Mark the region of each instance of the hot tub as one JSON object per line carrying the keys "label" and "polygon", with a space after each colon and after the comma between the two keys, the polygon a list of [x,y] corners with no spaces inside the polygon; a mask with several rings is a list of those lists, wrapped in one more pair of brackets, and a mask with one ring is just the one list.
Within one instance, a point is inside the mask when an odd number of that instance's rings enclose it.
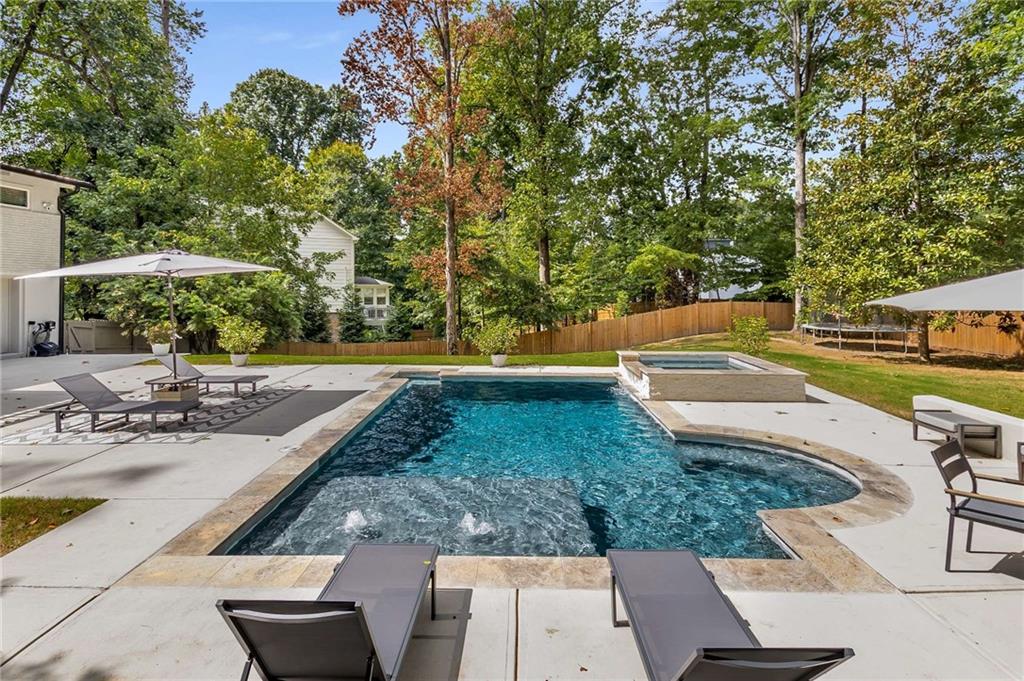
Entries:
{"label": "hot tub", "polygon": [[619,371],[623,380],[637,391],[642,399],[689,401],[787,402],[806,402],[804,373],[742,353],[728,352],[669,352],[619,351]]}

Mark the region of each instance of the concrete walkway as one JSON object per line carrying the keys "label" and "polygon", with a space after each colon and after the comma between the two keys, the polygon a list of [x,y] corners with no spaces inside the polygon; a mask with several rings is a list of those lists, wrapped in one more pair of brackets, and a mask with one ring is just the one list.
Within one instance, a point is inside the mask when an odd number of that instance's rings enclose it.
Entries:
{"label": "concrete walkway", "polygon": [[[311,562],[310,573],[293,575],[294,587],[236,588],[231,574],[199,586],[145,587],[125,576],[171,539],[323,426],[360,402],[357,397],[280,437],[211,433],[196,443],[134,435],[125,441],[107,436],[55,444],[3,445],[1,458],[4,495],[91,495],[110,501],[3,558],[2,676],[35,681],[129,679],[237,679],[243,662],[241,651],[213,607],[216,599],[235,597],[312,597],[325,576]],[[841,645],[855,648],[857,656],[828,679],[1024,679],[1024,575],[1017,570],[1024,546],[1015,534],[977,531],[976,543],[991,554],[956,554],[956,565],[978,572],[945,573],[941,568],[946,525],[941,482],[928,457],[929,444],[911,442],[909,424],[850,400],[813,389],[821,404],[671,404],[691,422],[752,427],[795,435],[846,450],[884,465],[907,482],[916,497],[911,512],[895,521],[833,532],[899,590],[889,593],[728,592],[765,645]],[[606,590],[465,587],[456,571],[440,571],[444,613],[467,609],[473,616],[463,629],[434,622],[417,630],[404,680],[452,678],[453,660],[462,679],[643,679],[643,673],[629,629],[612,628]],[[325,366],[251,368],[252,373],[270,373],[273,385],[329,390],[371,390],[381,366]],[[159,367],[130,367],[102,375],[111,386],[137,386]],[[48,422],[39,418],[4,430],[2,435],[32,441]],[[979,468],[1009,474],[1010,462],[978,461]]]}

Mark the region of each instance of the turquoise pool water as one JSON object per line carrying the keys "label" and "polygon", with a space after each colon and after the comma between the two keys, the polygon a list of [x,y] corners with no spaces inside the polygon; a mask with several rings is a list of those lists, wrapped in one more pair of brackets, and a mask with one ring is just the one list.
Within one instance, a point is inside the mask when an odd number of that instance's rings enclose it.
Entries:
{"label": "turquoise pool water", "polygon": [[319,471],[230,549],[232,554],[342,554],[355,541],[438,542],[447,554],[569,556],[603,555],[607,548],[687,548],[707,557],[784,557],[782,550],[763,533],[757,509],[808,506],[840,501],[856,494],[857,488],[848,480],[808,461],[762,448],[727,444],[673,441],[619,386],[605,383],[557,381],[447,380],[414,381],[361,431],[337,449]]}

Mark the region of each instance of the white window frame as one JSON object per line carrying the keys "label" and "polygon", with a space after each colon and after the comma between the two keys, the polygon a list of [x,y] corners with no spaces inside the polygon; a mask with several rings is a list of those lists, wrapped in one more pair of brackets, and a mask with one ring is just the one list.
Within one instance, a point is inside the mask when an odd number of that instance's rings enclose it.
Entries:
{"label": "white window frame", "polygon": [[25,193],[26,201],[26,205],[22,206],[8,203],[0,203],[0,205],[5,207],[23,210],[31,210],[31,188],[19,186],[13,184],[5,183],[0,183],[0,187],[6,188]]}

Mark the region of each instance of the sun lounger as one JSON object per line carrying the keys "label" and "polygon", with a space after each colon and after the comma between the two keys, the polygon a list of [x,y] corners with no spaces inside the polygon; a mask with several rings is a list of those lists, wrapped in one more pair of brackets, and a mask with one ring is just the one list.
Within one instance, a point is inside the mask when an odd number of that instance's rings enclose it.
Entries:
{"label": "sun lounger", "polygon": [[[654,551],[609,550],[607,554],[612,576],[612,617],[614,626],[631,626],[649,681],[803,681],[815,678],[853,656],[853,651],[846,648],[763,648],[745,621],[715,583],[712,576],[692,552],[672,550]],[[620,622],[617,616],[616,593],[621,597],[629,620]]]}
{"label": "sun lounger", "polygon": [[[252,392],[256,392],[256,382],[269,378],[269,375],[230,375],[204,374],[197,368],[189,363],[179,355],[176,359],[177,376],[181,377],[196,378],[199,384],[205,386],[208,393],[211,385],[232,385],[235,397],[239,395],[239,384],[250,384]],[[164,355],[157,358],[168,370],[174,370],[174,363],[170,355]]]}
{"label": "sun lounger", "polygon": [[223,600],[218,602],[217,607],[247,655],[242,677],[244,681],[253,665],[263,679],[357,679],[390,681],[398,675],[414,625],[429,584],[431,592],[431,619],[435,617],[434,586],[438,546],[421,544],[355,544],[341,562],[316,601]]}
{"label": "sun lounger", "polygon": [[[949,516],[946,551],[945,570],[951,572],[951,555],[955,520],[960,519],[968,521],[966,551],[972,552],[973,528],[975,522],[1024,534],[1024,501],[979,493],[978,479],[996,483],[1024,486],[1024,481],[1006,477],[975,473],[964,453],[960,441],[952,440],[931,452],[946,487],[945,491],[949,496],[949,505],[947,509]],[[969,491],[956,488],[954,481],[964,473],[968,474],[971,487]]]}
{"label": "sun lounger", "polygon": [[[105,425],[119,420],[123,416],[126,423],[132,414],[149,414],[151,418],[150,431],[157,430],[157,414],[182,414],[182,423],[188,423],[188,412],[198,409],[202,403],[198,401],[179,402],[150,400],[138,401],[128,401],[122,399],[92,375],[87,373],[55,379],[56,383],[72,396],[72,401],[43,410],[54,414],[56,431],[62,433],[62,420],[72,414],[87,414],[91,416],[90,431],[94,433],[98,425]],[[104,414],[117,417],[101,424],[99,420]]]}

